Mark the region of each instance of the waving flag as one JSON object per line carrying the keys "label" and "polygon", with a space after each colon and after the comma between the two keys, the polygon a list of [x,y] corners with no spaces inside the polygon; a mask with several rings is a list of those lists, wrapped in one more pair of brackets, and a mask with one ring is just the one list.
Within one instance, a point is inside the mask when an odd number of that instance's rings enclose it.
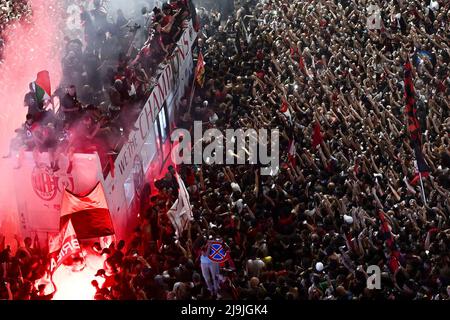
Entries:
{"label": "waving flag", "polygon": [[200,52],[198,56],[198,60],[196,70],[196,80],[198,84],[201,88],[203,88],[205,79],[205,64],[203,54]]}
{"label": "waving flag", "polygon": [[417,118],[417,109],[415,105],[415,91],[413,82],[412,77],[412,64],[408,61],[404,66],[404,94],[406,103],[405,112],[407,116],[408,122],[408,131],[410,135],[411,143],[414,147],[417,144],[421,145],[420,137],[421,133],[420,130],[420,126],[419,122]]}
{"label": "waving flag", "polygon": [[415,91],[413,82],[412,77],[412,66],[408,60],[404,67],[404,71],[405,99],[406,103],[405,112],[407,116],[408,126],[408,130],[410,137],[411,144],[414,150],[416,161],[416,168],[418,172],[417,176],[410,182],[414,185],[419,180],[420,176],[424,177],[428,176],[430,169],[426,163],[422,151],[421,134],[421,130],[419,121],[417,117],[417,109],[415,105]]}
{"label": "waving flag", "polygon": [[88,194],[84,196],[81,196],[73,194],[67,190],[64,191],[61,207],[61,225],[64,225],[70,219],[79,238],[80,239],[85,239],[108,236],[114,234],[114,230],[113,225],[102,185],[99,182],[94,189]]}
{"label": "waving flag", "polygon": [[[50,252],[52,256],[51,260],[50,269],[51,273],[54,273],[59,266],[64,263],[67,259],[73,255],[81,252],[81,248],[78,241],[76,233],[72,224],[71,220],[68,221],[61,231],[58,237],[63,240],[60,242],[59,249],[55,251]],[[50,242],[49,245],[50,248]]]}
{"label": "waving flag", "polygon": [[36,81],[34,82],[33,83],[34,90],[36,94],[36,101],[41,104],[45,101],[51,99],[51,86],[49,72],[45,70],[38,73]]}
{"label": "waving flag", "polygon": [[176,177],[179,187],[178,199],[174,203],[170,209],[168,210],[167,214],[173,225],[175,229],[175,234],[178,239],[181,236],[183,231],[187,228],[188,222],[193,220],[192,206],[191,207],[189,194],[181,177],[176,173]]}

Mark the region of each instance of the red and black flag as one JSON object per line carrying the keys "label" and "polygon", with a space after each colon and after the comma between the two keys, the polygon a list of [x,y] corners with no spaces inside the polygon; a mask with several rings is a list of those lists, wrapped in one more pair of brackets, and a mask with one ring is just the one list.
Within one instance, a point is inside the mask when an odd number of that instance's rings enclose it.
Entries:
{"label": "red and black flag", "polygon": [[421,145],[421,134],[420,125],[419,121],[417,117],[417,110],[415,102],[415,91],[413,82],[412,77],[412,66],[409,60],[404,64],[404,92],[406,105],[405,107],[405,111],[407,118],[408,124],[407,124],[412,146],[414,147],[416,144]]}
{"label": "red and black flag", "polygon": [[414,185],[419,180],[420,176],[425,177],[429,175],[430,168],[428,166],[424,158],[422,151],[421,134],[421,130],[419,121],[417,117],[417,111],[415,97],[415,90],[412,77],[413,77],[413,71],[411,62],[408,60],[404,66],[404,84],[405,88],[404,90],[405,100],[406,104],[405,111],[407,117],[408,125],[408,131],[410,135],[411,146],[414,150],[417,166],[416,164],[416,168],[418,172],[415,178],[410,182]]}
{"label": "red and black flag", "polygon": [[79,239],[85,239],[108,236],[114,234],[114,230],[110,212],[107,205],[106,199],[102,185],[99,182],[94,189],[86,195],[82,196],[73,194],[67,190],[64,191],[61,207],[61,216],[60,220],[61,226],[65,225],[67,221],[71,220],[75,231]]}
{"label": "red and black flag", "polygon": [[42,105],[46,100],[50,100],[51,98],[51,86],[49,72],[45,70],[44,71],[40,71],[37,75],[37,79],[33,82],[33,86],[35,91],[36,97],[37,102]]}
{"label": "red and black flag", "polygon": [[68,220],[66,224],[62,227],[58,233],[54,234],[48,234],[48,256],[49,260],[48,271],[45,275],[36,281],[35,285],[40,287],[41,285],[45,286],[45,299],[51,300],[56,293],[57,287],[53,279],[54,272],[63,264],[66,264],[68,260],[69,260],[75,256],[83,253],[79,243],[78,239],[72,224],[71,220]]}

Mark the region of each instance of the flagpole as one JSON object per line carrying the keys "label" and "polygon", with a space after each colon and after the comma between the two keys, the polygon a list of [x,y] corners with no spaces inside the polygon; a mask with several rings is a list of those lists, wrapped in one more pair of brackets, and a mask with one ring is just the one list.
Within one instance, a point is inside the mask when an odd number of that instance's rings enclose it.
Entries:
{"label": "flagpole", "polygon": [[427,202],[425,193],[423,183],[422,175],[418,166],[417,160],[415,161],[414,162],[415,166],[418,171],[420,183],[421,185],[421,190],[422,200],[423,200],[425,205],[427,205]]}
{"label": "flagpole", "polygon": [[[192,104],[196,86],[198,73],[198,68],[196,64],[196,66],[193,81],[191,88],[191,90],[189,102],[189,106],[188,113],[192,112],[191,111]],[[200,47],[199,50],[199,56],[201,52],[201,51]],[[198,63],[198,57],[197,59],[197,65]]]}
{"label": "flagpole", "polygon": [[189,106],[188,113],[192,112],[191,111],[191,110],[193,99],[194,94],[195,90],[196,80],[197,76],[197,72],[195,72],[194,79],[192,85],[189,101]]}
{"label": "flagpole", "polygon": [[422,176],[419,170],[419,175],[421,186],[422,195],[423,199],[425,205],[427,205],[427,202],[425,193],[423,183]]}

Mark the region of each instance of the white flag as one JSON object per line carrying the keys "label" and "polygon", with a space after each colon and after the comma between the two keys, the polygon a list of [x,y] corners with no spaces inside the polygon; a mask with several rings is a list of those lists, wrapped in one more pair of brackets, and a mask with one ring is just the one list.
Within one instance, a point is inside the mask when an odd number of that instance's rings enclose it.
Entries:
{"label": "white flag", "polygon": [[186,188],[184,183],[178,174],[176,176],[179,187],[178,199],[174,203],[167,213],[167,214],[173,225],[175,229],[175,234],[178,239],[184,230],[188,227],[188,222],[193,220],[192,206],[191,208],[189,193]]}

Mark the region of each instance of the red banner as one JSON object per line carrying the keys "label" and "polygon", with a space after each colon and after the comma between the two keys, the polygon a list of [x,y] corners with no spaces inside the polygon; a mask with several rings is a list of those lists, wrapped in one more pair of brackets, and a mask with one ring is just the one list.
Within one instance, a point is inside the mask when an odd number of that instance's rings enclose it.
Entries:
{"label": "red banner", "polygon": [[55,251],[52,255],[50,268],[51,274],[66,260],[73,255],[81,252],[81,248],[71,221],[70,219],[63,230],[61,230],[62,239],[61,247],[58,254],[55,254],[59,251]]}
{"label": "red banner", "polygon": [[203,88],[205,79],[205,64],[203,54],[200,52],[198,56],[198,60],[196,70],[196,80],[199,86]]}

